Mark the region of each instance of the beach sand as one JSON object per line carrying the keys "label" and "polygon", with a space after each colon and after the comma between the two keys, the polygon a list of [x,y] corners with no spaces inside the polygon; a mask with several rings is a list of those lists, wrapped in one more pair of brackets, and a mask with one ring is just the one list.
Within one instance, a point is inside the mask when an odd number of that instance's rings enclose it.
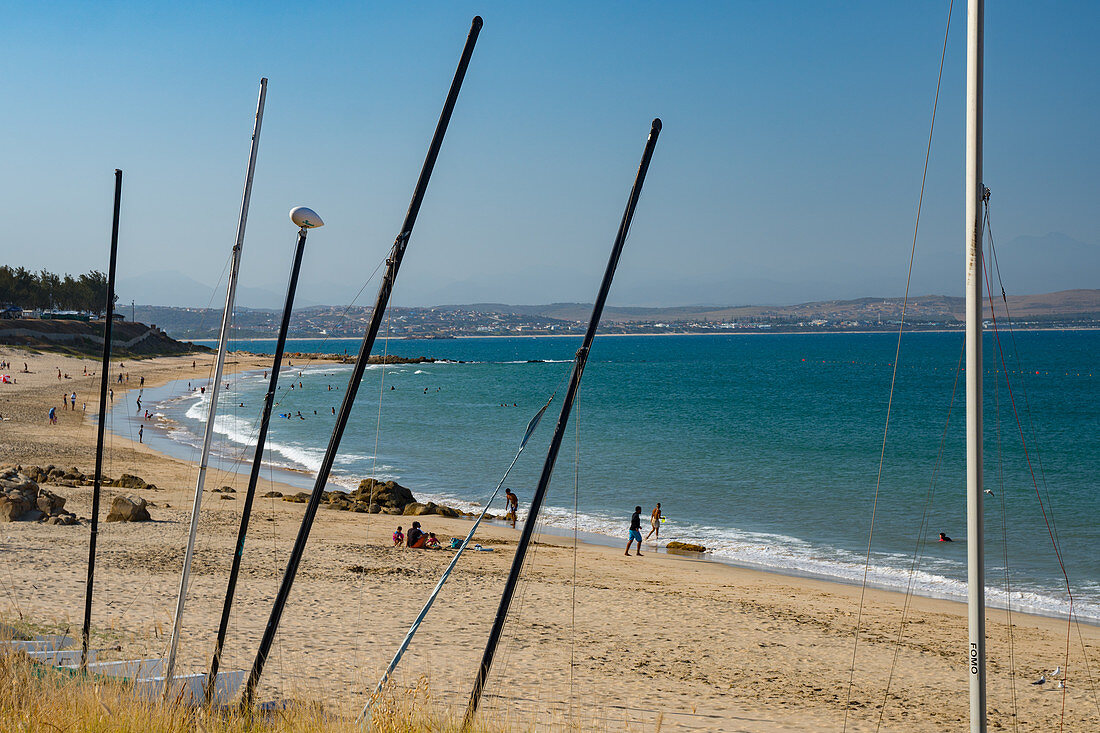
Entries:
{"label": "beach sand", "polygon": [[[860,628],[847,730],[935,731],[964,729],[968,708],[968,651],[965,608],[957,603],[868,589],[860,616],[860,587],[744,569],[651,551],[627,558],[616,548],[542,535],[531,551],[481,709],[517,730],[577,729],[771,731],[842,730],[858,617]],[[452,554],[390,547],[392,531],[413,518],[331,511],[321,507],[260,690],[261,699],[308,695],[322,699],[336,712],[357,713]],[[105,658],[163,654],[170,631],[197,467],[115,436],[110,438],[105,474],[133,473],[160,487],[150,492],[105,488],[102,519],[115,493],[138,493],[151,502],[152,523],[101,524],[93,621]],[[1065,661],[1067,622],[1014,612],[1011,641],[1004,611],[988,612],[990,729],[1014,730],[1010,669],[1014,668],[1019,730],[1058,730],[1064,701],[1066,731],[1100,730],[1100,713],[1081,650],[1085,644],[1092,675],[1100,679],[1100,629],[1086,625],[1071,628],[1069,687],[1029,684]],[[0,385],[0,463],[93,469],[98,379],[81,374],[98,370],[98,361],[0,348],[18,383]],[[519,532],[493,523],[479,531],[478,540],[494,552],[467,552],[394,676],[399,689],[426,680],[436,703],[462,713]],[[78,635],[83,611],[89,527],[0,523],[0,617],[66,626]],[[182,637],[179,672],[206,671],[220,613],[247,477],[213,471],[208,477]],[[257,498],[222,669],[249,669],[305,506],[271,498]],[[144,376],[148,387],[176,379],[204,380],[210,371],[211,355],[144,360],[125,360],[130,382],[114,386],[116,402]],[[467,533],[469,521],[420,516],[424,526],[446,540]],[[89,515],[91,488],[52,487],[81,518]],[[48,425],[46,411],[75,389],[77,411],[59,410],[59,424]],[[270,358],[233,354],[230,369],[267,368]],[[300,490],[270,482],[266,473],[259,492]],[[209,489],[235,487],[232,501]],[[74,378],[57,380],[57,367]]]}

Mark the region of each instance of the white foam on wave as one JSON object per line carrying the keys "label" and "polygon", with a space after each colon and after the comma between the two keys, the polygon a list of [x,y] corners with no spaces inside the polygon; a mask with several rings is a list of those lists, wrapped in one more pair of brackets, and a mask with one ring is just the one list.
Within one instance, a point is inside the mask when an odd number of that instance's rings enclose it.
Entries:
{"label": "white foam on wave", "polygon": [[[708,549],[707,556],[719,561],[784,573],[860,584],[864,575],[864,556],[844,550],[810,543],[798,537],[669,520],[662,528],[660,546],[677,539],[704,544]],[[917,595],[965,601],[966,582],[949,576],[959,572],[958,560],[925,556],[920,569],[910,573],[910,555],[878,553],[866,571],[869,585],[903,592],[908,587]],[[575,520],[582,532],[618,539],[625,538],[626,518],[608,513],[582,513],[575,518],[573,510],[549,505],[543,507],[542,521],[551,528],[573,530]],[[998,588],[987,587],[987,604],[1002,608],[1010,605],[1014,610],[1064,617],[1069,614],[1069,601],[1017,584],[1011,595]],[[267,450],[278,454],[292,467],[317,472],[323,458],[323,449],[268,441]],[[335,461],[345,469],[331,476],[330,483],[353,491],[370,471],[371,455],[346,454]],[[218,415],[214,430],[240,445],[256,445],[251,422],[232,415]],[[460,498],[449,492],[416,492],[422,501],[435,501],[466,511],[480,511],[482,504]],[[1100,624],[1100,603],[1076,600],[1072,609],[1080,619]],[[209,396],[191,394],[179,399],[196,399],[185,413],[191,420],[205,420]],[[401,478],[396,467],[383,463],[374,468],[375,479],[394,480]],[[200,443],[191,432],[173,428],[168,435],[175,440],[197,447]],[[499,498],[495,513],[504,512]]]}
{"label": "white foam on wave", "polygon": [[[844,550],[817,545],[791,536],[693,524],[681,524],[669,521],[662,525],[661,547],[671,540],[685,540],[705,545],[712,559],[789,574],[810,576],[850,583],[862,583],[864,571],[864,557]],[[967,595],[965,582],[943,574],[951,569],[952,561],[925,557],[922,569],[915,570],[910,578],[911,556],[899,554],[879,554],[867,569],[868,584],[885,589],[903,591],[908,587],[917,595],[965,601]],[[1017,585],[1010,595],[1001,588],[986,587],[987,605],[1005,609],[1010,603],[1013,610],[1065,617],[1069,611],[1069,601]],[[615,537],[625,537],[627,524],[624,518],[584,514],[579,514],[580,531]],[[574,513],[568,509],[546,506],[543,510],[543,519],[547,525],[557,528],[573,529]],[[1075,614],[1084,620],[1100,623],[1100,604],[1076,600],[1073,609]]]}

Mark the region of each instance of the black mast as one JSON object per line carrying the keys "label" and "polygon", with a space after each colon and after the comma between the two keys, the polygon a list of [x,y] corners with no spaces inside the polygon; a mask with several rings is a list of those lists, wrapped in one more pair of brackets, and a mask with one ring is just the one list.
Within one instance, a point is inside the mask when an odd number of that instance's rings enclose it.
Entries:
{"label": "black mast", "polygon": [[476,42],[483,23],[481,16],[475,16],[418,180],[403,224],[394,242],[366,332],[338,414],[335,426],[312,492],[279,590],[243,693],[241,704],[243,709],[250,707],[295,577],[331,469],[388,302],[406,248],[419,211]]}
{"label": "black mast", "polygon": [[638,170],[593,309],[581,348],[576,352],[572,374],[546,458],[522,532],[471,694],[462,728],[467,730],[473,722],[484,686],[492,665],[494,654],[504,628],[511,602],[544,497],[551,479],[555,463],[569,418],[572,405],[578,390],[588,356],[634,213],[649,165],[662,125],[658,117],[653,121]]}
{"label": "black mast", "polygon": [[93,484],[91,523],[84,617],[82,632],[81,670],[86,667],[89,648],[93,588],[97,538],[103,452],[108,392],[108,375],[111,349],[115,294],[116,259],[119,227],[122,180],[122,171],[116,168],[112,228],[109,261],[103,349],[102,356],[96,454]]}
{"label": "black mast", "polygon": [[206,684],[204,703],[209,704],[213,694],[222,652],[227,631],[247,533],[251,511],[262,465],[262,458],[268,432],[288,330],[292,314],[294,299],[308,230],[304,227],[299,230],[280,328],[274,353],[272,371],[260,421],[256,448],[243,508],[241,521],[214,651]]}

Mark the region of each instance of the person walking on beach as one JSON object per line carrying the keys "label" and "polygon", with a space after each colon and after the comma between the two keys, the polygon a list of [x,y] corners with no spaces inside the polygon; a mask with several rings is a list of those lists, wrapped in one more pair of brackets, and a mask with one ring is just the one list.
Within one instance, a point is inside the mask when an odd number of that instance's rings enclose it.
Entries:
{"label": "person walking on beach", "polygon": [[640,515],[642,510],[641,506],[636,506],[635,510],[631,518],[629,530],[629,538],[626,550],[624,554],[628,557],[630,554],[629,550],[632,543],[637,542],[636,555],[641,556],[640,548],[643,540],[640,531]]}
{"label": "person walking on beach", "polygon": [[73,392],[72,392],[70,396],[71,410],[75,412],[75,405],[77,398],[75,391]]}
{"label": "person walking on beach", "polygon": [[647,540],[656,533],[656,540],[659,541],[659,533],[661,521],[663,517],[661,510],[661,504],[658,502],[653,510],[651,514],[651,529],[645,539]]}
{"label": "person walking on beach", "polygon": [[56,409],[55,407],[51,407],[48,412],[48,416],[50,424],[53,425],[57,423]]}
{"label": "person walking on beach", "polygon": [[138,433],[139,439],[139,443],[143,443],[143,430],[144,426],[140,424]]}
{"label": "person walking on beach", "polygon": [[518,504],[518,496],[508,488],[506,488],[506,495],[507,511],[505,519],[511,523],[512,528],[516,527]]}

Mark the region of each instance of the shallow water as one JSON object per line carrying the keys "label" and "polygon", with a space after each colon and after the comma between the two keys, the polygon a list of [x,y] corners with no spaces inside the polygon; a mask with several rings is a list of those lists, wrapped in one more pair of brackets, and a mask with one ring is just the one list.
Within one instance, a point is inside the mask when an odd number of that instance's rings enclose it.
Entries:
{"label": "shallow water", "polygon": [[[795,573],[859,582],[863,574],[896,339],[895,334],[751,334],[723,336],[597,338],[543,514],[547,526],[573,528],[575,471],[579,529],[624,540],[629,514],[640,503],[645,518],[658,500],[668,518],[660,537],[704,543],[719,560]],[[1013,608],[1061,615],[1069,611],[1066,590],[1028,467],[1029,457],[1045,509],[1063,553],[1079,617],[1100,622],[1100,498],[1095,481],[1100,467],[1100,419],[1093,365],[1100,350],[1099,332],[1020,332],[1014,342],[1003,342],[1013,394],[1009,399],[991,336],[986,336],[986,487],[987,576],[991,604],[1005,605],[1004,540],[1006,533]],[[396,479],[419,494],[471,508],[487,496],[514,454],[527,422],[556,388],[563,391],[580,338],[541,337],[379,342],[375,351],[467,362],[368,367],[333,473],[333,483],[350,488],[367,475]],[[965,595],[964,398],[961,378],[949,424],[948,414],[962,343],[962,333],[918,333],[905,335],[879,492],[869,578],[873,584],[955,599]],[[271,464],[304,471],[280,476],[307,487],[322,458],[351,366],[295,362],[282,375],[276,417],[264,457]],[[232,378],[216,421],[220,461],[247,469],[266,382],[261,372]],[[146,405],[173,421],[173,453],[197,456],[207,401],[179,383],[146,393]],[[524,504],[533,491],[558,412],[556,402],[508,480]],[[295,340],[288,351],[355,353],[358,341]],[[247,341],[233,347],[270,353],[274,341]],[[1026,457],[1014,416],[1013,398],[1027,437]],[[942,530],[955,540],[949,544],[934,541]],[[930,492],[943,436],[943,459]]]}

